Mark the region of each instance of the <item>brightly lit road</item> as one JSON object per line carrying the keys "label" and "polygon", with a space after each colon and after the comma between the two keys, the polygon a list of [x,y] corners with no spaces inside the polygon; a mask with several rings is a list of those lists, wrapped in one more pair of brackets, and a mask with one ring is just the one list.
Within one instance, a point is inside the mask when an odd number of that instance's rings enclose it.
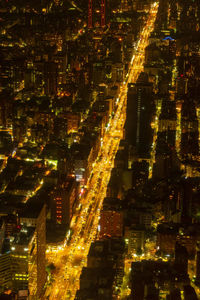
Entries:
{"label": "brightly lit road", "polygon": [[100,211],[106,192],[114,162],[115,156],[119,146],[120,140],[122,137],[125,120],[126,104],[126,100],[128,84],[137,80],[139,74],[143,68],[144,58],[144,51],[148,43],[148,38],[150,33],[153,29],[157,11],[158,4],[154,3],[151,8],[147,22],[141,33],[141,36],[136,45],[132,59],[130,63],[130,67],[125,80],[122,84],[118,98],[116,111],[114,117],[110,120],[103,138],[98,157],[93,165],[93,170],[87,184],[87,189],[84,195],[80,200],[80,209],[74,217],[73,217],[71,225],[73,232],[72,238],[67,246],[63,249],[58,249],[55,255],[50,256],[57,269],[57,271],[52,284],[46,289],[45,299],[49,299],[53,300],[58,299],[74,299],[77,289],[79,289],[79,279],[82,268],[86,265],[86,261],[91,242],[95,239],[97,234]]}

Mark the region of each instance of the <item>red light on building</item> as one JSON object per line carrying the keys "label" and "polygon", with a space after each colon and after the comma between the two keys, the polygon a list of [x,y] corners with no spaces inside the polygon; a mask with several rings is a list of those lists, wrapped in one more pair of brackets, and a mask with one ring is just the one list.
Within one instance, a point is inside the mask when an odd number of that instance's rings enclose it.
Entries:
{"label": "red light on building", "polygon": [[92,28],[93,27],[92,24],[92,0],[89,0],[88,5],[88,28]]}
{"label": "red light on building", "polygon": [[99,225],[100,232],[99,234],[100,238],[107,237],[122,237],[123,235],[123,215],[121,211],[105,210],[104,209],[101,213],[100,222],[100,227]]}
{"label": "red light on building", "polygon": [[52,219],[57,222],[55,223],[62,224],[70,224],[71,219],[73,214],[74,205],[77,198],[77,192],[78,186],[75,179],[71,177],[69,177],[64,183],[55,189],[52,193],[52,198],[51,209]]}
{"label": "red light on building", "polygon": [[[88,28],[92,28],[93,26],[93,5],[92,0],[88,0]],[[97,13],[101,12],[101,27],[104,27],[106,22],[105,21],[105,12],[106,14],[105,0],[101,0],[101,10],[96,10],[96,14]]]}
{"label": "red light on building", "polygon": [[101,3],[101,27],[104,27],[105,25],[105,0],[102,0]]}

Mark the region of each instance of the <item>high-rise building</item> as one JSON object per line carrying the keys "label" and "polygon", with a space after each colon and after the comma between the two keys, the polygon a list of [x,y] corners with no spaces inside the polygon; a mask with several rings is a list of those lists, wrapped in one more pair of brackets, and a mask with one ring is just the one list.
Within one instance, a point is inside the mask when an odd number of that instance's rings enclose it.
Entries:
{"label": "high-rise building", "polygon": [[181,76],[177,78],[176,83],[176,89],[177,97],[181,98],[187,93],[188,87],[188,79],[186,76],[185,78],[183,74],[181,74]]}
{"label": "high-rise building", "polygon": [[53,191],[52,196],[52,204],[51,206],[52,218],[56,223],[61,224],[65,224],[69,225],[73,214],[74,205],[77,198],[77,183],[75,179],[73,178],[68,178],[65,183],[64,183]]}
{"label": "high-rise building", "polygon": [[91,28],[92,28],[93,24],[92,23],[92,0],[89,0],[88,3],[88,27]]}
{"label": "high-rise building", "polygon": [[100,23],[98,20],[97,23],[102,27],[104,27],[106,23],[106,2],[105,0],[101,0],[101,3],[97,2],[99,1],[94,1],[94,3],[93,4],[93,0],[88,0],[88,28],[92,28],[96,20],[96,18],[93,18],[94,13],[93,13],[94,11],[97,16],[100,12]]}
{"label": "high-rise building", "polygon": [[184,158],[184,156],[195,157],[199,155],[199,145],[198,140],[199,136],[198,127],[198,122],[197,118],[195,105],[192,99],[185,99],[187,100],[183,102],[181,114],[181,153]]}
{"label": "high-rise building", "polygon": [[[9,246],[10,250],[0,256],[0,285],[4,291],[5,290],[9,289],[16,292],[23,290],[30,294],[31,299],[39,299],[42,293],[44,285],[46,281],[45,259],[46,243],[46,206],[43,206],[39,213],[33,217],[33,214],[31,214],[31,218],[27,216],[22,219],[24,223],[18,232],[14,234],[13,239],[10,241]],[[31,222],[32,226],[29,226]]]}
{"label": "high-rise building", "polygon": [[140,262],[133,262],[131,268],[131,299],[136,300],[143,300],[144,298],[144,293],[145,285],[143,273],[142,268],[142,266]]}
{"label": "high-rise building", "polygon": [[11,267],[11,258],[10,253],[0,254],[0,285],[2,290],[12,288],[12,284]]}
{"label": "high-rise building", "polygon": [[101,212],[99,224],[100,226],[100,230],[99,234],[100,238],[109,237],[122,237],[123,235],[123,213],[121,209],[121,207],[120,200],[115,198],[105,198],[104,200],[103,209]]}
{"label": "high-rise building", "polygon": [[163,98],[161,112],[159,118],[158,129],[156,149],[156,161],[153,166],[153,178],[164,178],[170,176],[174,172],[178,170],[179,166],[177,157],[175,144],[176,142],[176,118],[177,120],[176,113],[176,106],[175,102],[168,99],[168,96]]}
{"label": "high-rise building", "polygon": [[152,84],[148,80],[148,75],[145,73],[141,73],[136,83],[129,84],[127,99],[127,115],[125,127],[125,138],[128,143],[129,147],[129,153],[131,148],[134,157],[134,155],[140,158],[148,158],[150,154],[151,145],[152,139],[152,132],[151,123],[153,108],[154,107],[152,94],[153,92],[153,88]]}
{"label": "high-rise building", "polygon": [[58,82],[57,83],[58,68],[57,63],[53,62],[45,62],[44,65],[44,74],[45,90],[45,94],[48,95],[55,95],[57,94]]}
{"label": "high-rise building", "polygon": [[[161,113],[159,117],[159,126],[158,130],[161,132],[167,132],[167,131],[174,132],[176,131],[176,104],[174,101],[170,101],[168,98],[164,98],[162,102],[162,106]],[[172,141],[169,140],[168,142],[171,146],[175,146],[175,135],[173,140],[172,138]],[[170,133],[166,133],[168,134]]]}
{"label": "high-rise building", "polygon": [[105,8],[106,3],[105,5],[105,0],[101,0],[101,27],[104,27],[105,25],[106,20],[105,20],[106,6]]}
{"label": "high-rise building", "polygon": [[184,279],[188,278],[187,277],[188,269],[188,253],[185,247],[181,245],[177,242],[176,241],[175,250],[175,259],[174,266],[178,277]]}
{"label": "high-rise building", "polygon": [[145,64],[149,64],[153,62],[153,61],[157,61],[158,60],[160,56],[160,52],[161,52],[159,48],[156,44],[157,43],[152,43],[148,45],[145,49]]}
{"label": "high-rise building", "polygon": [[[26,271],[28,275],[28,287],[30,296],[34,299],[38,299],[41,295],[46,281],[45,258],[46,246],[46,204],[41,209],[33,214],[32,207],[28,207],[26,212],[24,212],[23,218],[19,219],[24,223],[25,227],[30,222],[35,224],[35,227],[28,226],[27,229],[29,231],[33,228],[33,234],[29,236],[29,239],[25,239],[26,243],[24,245],[24,239],[22,239],[22,243],[18,243],[18,241],[16,238],[16,243],[12,245],[14,251],[19,251],[19,256],[21,250],[27,253],[26,267]],[[26,228],[25,230],[24,228],[26,234]]]}
{"label": "high-rise building", "polygon": [[128,254],[132,254],[138,251],[138,250],[140,251],[144,249],[145,235],[145,231],[144,226],[138,225],[140,226],[137,226],[125,227],[125,237],[128,241]]}

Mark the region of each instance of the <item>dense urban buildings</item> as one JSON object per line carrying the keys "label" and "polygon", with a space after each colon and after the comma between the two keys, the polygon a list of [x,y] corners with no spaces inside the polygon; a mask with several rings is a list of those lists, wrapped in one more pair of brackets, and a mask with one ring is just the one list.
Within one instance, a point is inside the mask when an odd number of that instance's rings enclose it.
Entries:
{"label": "dense urban buildings", "polygon": [[188,300],[198,299],[200,295],[200,160],[199,152],[200,102],[200,2],[196,0],[81,0],[27,0],[1,0],[0,6],[0,299],[70,299],[85,300],[90,299],[177,300],[181,299]]}

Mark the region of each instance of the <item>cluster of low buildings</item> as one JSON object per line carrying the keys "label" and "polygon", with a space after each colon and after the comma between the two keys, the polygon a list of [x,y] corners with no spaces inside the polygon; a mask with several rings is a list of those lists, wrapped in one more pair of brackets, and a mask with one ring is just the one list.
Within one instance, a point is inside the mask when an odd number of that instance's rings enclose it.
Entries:
{"label": "cluster of low buildings", "polygon": [[[124,1],[112,6],[108,0],[107,27],[101,29],[97,13],[93,28],[88,30],[85,15],[86,4],[80,1],[81,9],[75,8],[69,2],[52,1],[52,5],[39,4],[35,5],[11,5],[4,0],[0,5],[0,55],[2,59],[0,63],[0,291],[3,297],[22,299],[38,299],[43,294],[47,277],[45,255],[46,249],[65,245],[69,226],[90,175],[110,119],[115,115],[120,87],[128,73],[133,53],[138,51],[136,41],[142,37],[142,29],[147,19],[147,13],[152,1]],[[199,221],[200,215],[199,197],[200,193],[199,178],[199,94],[200,84],[199,3],[170,0],[160,0],[155,28],[149,39],[149,44],[145,51],[144,69],[136,81],[128,86],[125,129],[116,157],[100,216],[97,240],[92,243],[87,257],[87,266],[83,268],[80,278],[80,288],[77,292],[76,299],[118,299],[124,297],[137,300],[176,299],[197,299],[200,279]]]}
{"label": "cluster of low buildings", "polygon": [[[198,66],[200,62],[199,49],[199,5],[195,3],[178,1],[160,1],[155,27],[149,39],[149,44],[145,50],[144,72],[140,74],[136,83],[130,83],[128,89],[126,119],[123,138],[119,146],[103,206],[100,214],[98,240],[91,245],[91,250],[100,243],[109,242],[122,239],[125,245],[124,252],[124,267],[123,280],[113,286],[111,280],[112,299],[133,299],[137,300],[158,299],[198,299],[199,291],[199,213],[200,207],[198,201],[200,191],[199,176],[199,76]],[[101,299],[99,286],[93,294],[91,289],[83,285],[86,274],[85,268],[80,278],[80,289],[77,293],[76,299]],[[92,272],[89,262],[86,269]],[[90,262],[90,251],[87,258]]]}
{"label": "cluster of low buildings", "polygon": [[[98,155],[102,139],[109,121],[115,113],[120,86],[126,74],[134,45],[147,18],[146,13],[150,6],[150,1],[145,1],[139,5],[139,0],[134,3],[136,11],[132,11],[133,4],[107,4],[107,27],[101,28],[98,23],[98,15],[93,29],[88,30],[86,17],[87,5],[82,1],[75,6],[70,2],[63,3],[59,1],[30,3],[25,2],[20,4],[15,1],[11,4],[3,0],[0,5],[1,24],[0,39],[0,112],[0,215],[1,224],[0,235],[0,282],[2,297],[25,299],[29,297],[37,299],[43,294],[48,275],[45,268],[47,263],[45,257],[46,249],[55,249],[66,244],[70,223],[78,205],[78,200],[84,190],[91,172],[93,164]],[[108,259],[110,267],[115,259],[119,260],[118,266],[112,265],[113,284],[122,282],[123,270],[124,241],[117,241],[113,243],[100,246],[105,248],[104,252],[114,257]],[[113,225],[119,220],[113,214],[112,219]],[[101,267],[91,263],[94,269]],[[109,287],[106,293],[110,297]],[[122,230],[119,224],[119,232]]]}

